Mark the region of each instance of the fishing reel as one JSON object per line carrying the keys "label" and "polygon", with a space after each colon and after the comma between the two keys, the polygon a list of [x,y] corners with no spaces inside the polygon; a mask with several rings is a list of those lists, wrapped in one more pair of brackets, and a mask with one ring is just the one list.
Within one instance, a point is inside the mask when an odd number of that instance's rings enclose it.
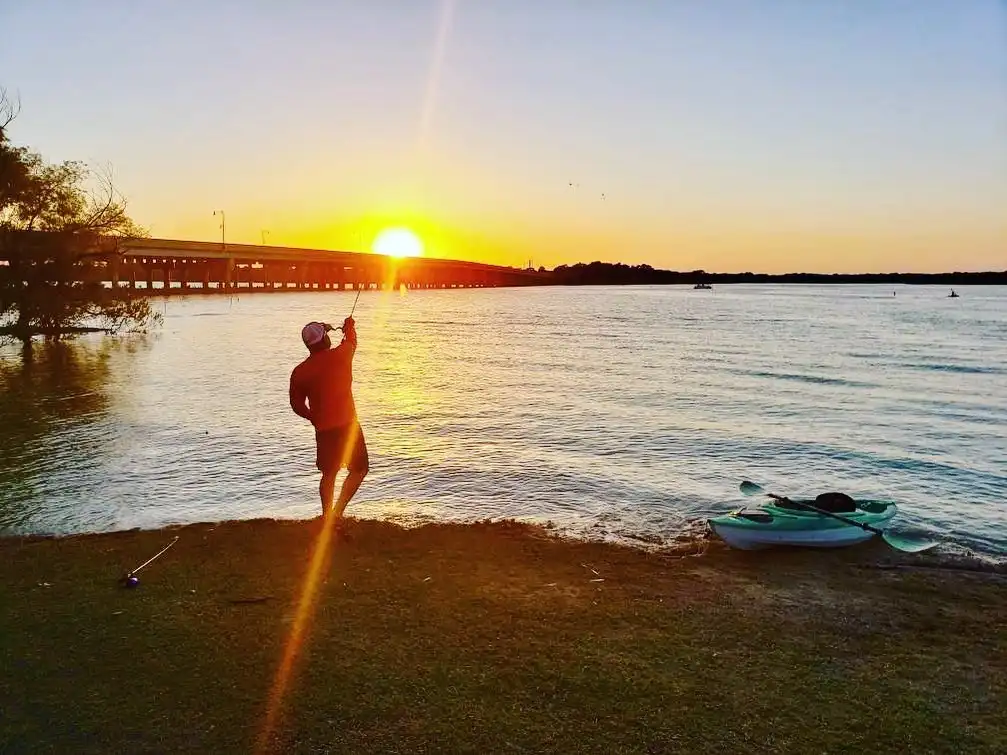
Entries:
{"label": "fishing reel", "polygon": [[[344,325],[333,325],[329,323],[321,323],[325,328],[327,332],[334,331],[345,331]],[[346,319],[348,320],[352,319],[352,315]]]}
{"label": "fishing reel", "polygon": [[136,588],[139,584],[139,578],[131,572],[128,573],[119,580],[120,585],[125,588]]}

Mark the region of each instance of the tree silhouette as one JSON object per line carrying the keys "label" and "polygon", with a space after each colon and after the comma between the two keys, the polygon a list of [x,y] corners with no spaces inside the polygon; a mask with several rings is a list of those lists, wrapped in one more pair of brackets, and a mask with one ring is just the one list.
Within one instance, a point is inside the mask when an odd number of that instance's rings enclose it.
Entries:
{"label": "tree silhouette", "polygon": [[139,327],[159,319],[146,298],[102,284],[109,261],[115,259],[120,241],[146,234],[128,217],[122,197],[116,191],[109,173],[96,173],[78,160],[49,165],[37,152],[11,144],[7,132],[20,107],[0,89],[0,333],[28,342],[39,333],[54,340],[89,329],[115,332],[125,327]]}

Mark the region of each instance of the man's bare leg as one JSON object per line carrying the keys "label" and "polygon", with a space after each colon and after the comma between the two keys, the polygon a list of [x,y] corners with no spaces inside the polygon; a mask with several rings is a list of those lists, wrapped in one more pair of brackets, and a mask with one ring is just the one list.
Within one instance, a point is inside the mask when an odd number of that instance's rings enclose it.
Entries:
{"label": "man's bare leg", "polygon": [[349,472],[342,485],[339,497],[335,504],[335,509],[334,514],[336,521],[341,519],[347,505],[357,491],[368,472],[368,467],[362,469]]}
{"label": "man's bare leg", "polygon": [[319,485],[319,492],[321,500],[323,518],[333,510],[333,502],[335,491],[335,484],[337,471],[331,472],[323,472]]}

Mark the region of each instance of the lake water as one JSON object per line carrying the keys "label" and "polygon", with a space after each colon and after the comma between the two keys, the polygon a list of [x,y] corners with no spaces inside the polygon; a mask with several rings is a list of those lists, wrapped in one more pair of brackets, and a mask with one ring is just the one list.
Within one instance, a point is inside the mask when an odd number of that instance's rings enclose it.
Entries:
{"label": "lake water", "polygon": [[[947,541],[946,549],[970,549],[999,559],[1007,555],[1007,288],[966,287],[957,300],[935,287],[736,285],[701,291],[677,287],[605,287],[366,292],[359,298],[355,393],[370,452],[371,473],[347,512],[354,516],[410,522],[507,518],[553,523],[562,531],[588,537],[657,544],[704,532],[706,517],[743,505],[737,484],[747,477],[788,496],[841,490],[857,497],[898,501],[900,527],[922,527]],[[340,322],[353,302],[353,292],[290,293],[156,300],[165,324],[147,336],[95,337],[57,346],[38,345],[28,364],[14,346],[0,352],[0,531],[7,533],[73,533],[235,518],[315,516],[319,511],[311,426],[288,410],[288,372],[305,355],[298,329],[311,318]]]}

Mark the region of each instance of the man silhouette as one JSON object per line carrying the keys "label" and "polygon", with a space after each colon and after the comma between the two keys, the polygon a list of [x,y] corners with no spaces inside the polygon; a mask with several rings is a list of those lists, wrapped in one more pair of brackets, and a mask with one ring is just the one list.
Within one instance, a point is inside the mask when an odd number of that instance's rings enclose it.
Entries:
{"label": "man silhouette", "polygon": [[[294,368],[290,377],[289,400],[294,413],[312,422],[316,439],[316,465],[322,475],[319,486],[323,517],[333,515],[335,526],[340,527],[345,508],[358,489],[369,470],[369,460],[365,440],[358,419],[352,392],[352,364],[357,344],[354,318],[348,316],[342,325],[343,339],[334,349],[328,333],[335,328],[326,323],[312,322],[304,326],[301,335],[310,355]],[[336,477],[342,467],[348,471],[337,500],[333,501]]]}

